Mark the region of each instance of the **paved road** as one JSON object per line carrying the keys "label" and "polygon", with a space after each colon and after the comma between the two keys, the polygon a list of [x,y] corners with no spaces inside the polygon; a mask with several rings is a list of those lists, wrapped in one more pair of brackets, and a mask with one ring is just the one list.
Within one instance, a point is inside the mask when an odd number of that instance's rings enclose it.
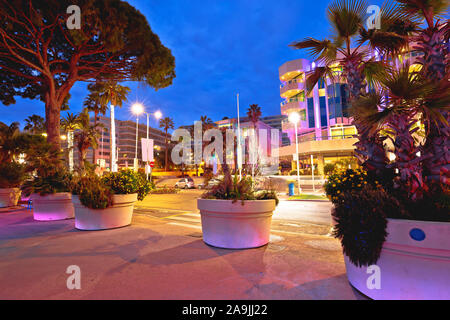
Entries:
{"label": "paved road", "polygon": [[[282,200],[278,206],[274,213],[271,232],[275,235],[300,234],[328,235],[331,227],[331,205],[329,202],[317,201],[284,201]],[[179,194],[151,195],[142,202],[138,202],[135,206],[135,214],[157,218],[164,222],[172,225],[176,225],[197,230],[201,230],[201,221],[197,205],[197,199],[204,192],[200,190],[181,190]]]}

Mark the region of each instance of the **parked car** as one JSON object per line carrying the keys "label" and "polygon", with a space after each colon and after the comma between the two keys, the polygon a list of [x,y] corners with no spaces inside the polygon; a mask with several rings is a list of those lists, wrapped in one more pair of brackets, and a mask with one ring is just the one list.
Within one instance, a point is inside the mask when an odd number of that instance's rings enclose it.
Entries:
{"label": "parked car", "polygon": [[198,184],[198,189],[210,189],[215,186],[219,184],[220,180],[218,179],[212,178],[214,179],[210,179],[207,184],[203,183]]}
{"label": "parked car", "polygon": [[195,188],[195,185],[193,179],[189,177],[188,177],[180,179],[177,183],[176,181],[175,186],[177,188],[186,189],[190,189]]}

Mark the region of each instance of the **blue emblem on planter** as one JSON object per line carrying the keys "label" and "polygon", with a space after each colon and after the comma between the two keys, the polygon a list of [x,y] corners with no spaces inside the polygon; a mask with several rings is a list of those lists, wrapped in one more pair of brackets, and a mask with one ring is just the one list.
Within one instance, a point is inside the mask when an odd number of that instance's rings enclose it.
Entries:
{"label": "blue emblem on planter", "polygon": [[425,232],[423,230],[416,228],[414,228],[410,230],[409,234],[412,239],[418,241],[423,241],[426,237]]}

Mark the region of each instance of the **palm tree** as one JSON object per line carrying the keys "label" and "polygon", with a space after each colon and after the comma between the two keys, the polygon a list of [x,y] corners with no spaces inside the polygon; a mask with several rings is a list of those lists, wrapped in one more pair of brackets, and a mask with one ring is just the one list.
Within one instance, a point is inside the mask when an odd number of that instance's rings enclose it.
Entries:
{"label": "palm tree", "polygon": [[258,123],[262,114],[261,112],[261,108],[256,104],[251,104],[253,105],[250,105],[247,111],[247,116],[252,124],[253,124],[253,128],[256,130],[257,123]]}
{"label": "palm tree", "polygon": [[67,135],[68,153],[69,170],[72,172],[74,168],[74,158],[73,154],[74,140],[74,131],[80,128],[80,124],[79,120],[78,115],[73,114],[68,112],[66,116],[61,119],[61,127]]}
{"label": "palm tree", "polygon": [[45,121],[43,117],[33,114],[35,115],[29,116],[26,120],[25,118],[26,125],[24,126],[24,130],[29,132],[32,134],[41,134],[45,132]]}
{"label": "palm tree", "polygon": [[110,104],[110,114],[111,119],[110,138],[110,170],[113,172],[117,171],[116,160],[116,149],[115,126],[115,120],[114,107],[117,106],[122,107],[123,102],[127,100],[128,93],[130,92],[130,88],[120,85],[114,81],[108,81],[103,87],[99,94],[100,98],[100,104],[105,106]]}
{"label": "palm tree", "polygon": [[98,128],[98,124],[90,125],[89,118],[89,112],[85,108],[78,118],[79,128],[75,133],[75,140],[80,156],[80,162],[79,166],[81,171],[84,172],[85,168],[85,164],[87,152],[90,147],[94,148],[98,148],[98,139],[99,133]]}
{"label": "palm tree", "polygon": [[169,151],[168,142],[168,130],[170,129],[174,129],[174,124],[173,119],[169,117],[166,117],[159,120],[159,127],[164,129],[165,135],[165,171],[169,170],[168,169],[168,149]]}
{"label": "palm tree", "polygon": [[21,149],[19,144],[17,142],[18,138],[20,135],[19,122],[12,122],[9,126],[2,122],[0,122],[0,163],[4,163],[9,162],[19,153]]}
{"label": "palm tree", "polygon": [[[104,90],[105,84],[101,82],[96,82],[88,85],[89,94],[86,98],[84,102],[84,107],[90,112],[94,112],[94,125],[96,125],[98,120],[98,115],[100,114],[105,115],[107,108],[107,104],[102,104],[101,94]],[[93,163],[96,164],[96,148],[93,151]]]}
{"label": "palm tree", "polygon": [[[440,18],[448,12],[448,0],[398,0],[402,11],[420,18],[424,18],[426,22],[426,27],[418,31],[413,39],[416,43],[414,49],[423,53],[423,56],[417,58],[418,63],[422,65],[419,75],[426,81],[430,81],[438,87],[438,91],[443,93],[450,91],[449,78],[449,65],[448,61],[449,51],[448,45],[450,32],[450,27],[449,20],[441,22]],[[450,129],[449,131],[450,113],[447,108],[442,108],[436,115],[439,117],[435,121],[425,122],[426,130],[428,133],[423,152],[429,156],[424,163],[426,174],[426,179],[431,182],[442,182],[448,186],[450,183],[450,152],[449,148],[450,142]]]}
{"label": "palm tree", "polygon": [[[258,140],[257,125],[262,114],[261,112],[261,108],[256,104],[251,104],[253,105],[250,105],[247,111],[247,116],[252,124],[255,135],[256,133],[256,138],[257,144],[258,146]],[[254,176],[254,173],[255,165],[256,164],[252,163],[252,176]],[[258,151],[257,154],[258,156]]]}
{"label": "palm tree", "polygon": [[423,172],[424,162],[431,156],[425,152],[421,152],[422,148],[419,143],[416,132],[421,128],[417,125],[418,119],[423,123],[434,121],[438,116],[439,111],[450,106],[450,91],[441,92],[438,84],[431,84],[416,74],[410,72],[410,64],[407,63],[397,70],[392,70],[382,82],[382,86],[378,92],[374,92],[362,97],[354,102],[353,107],[358,115],[358,120],[373,132],[384,129],[394,145],[395,162],[388,166],[398,171],[397,186],[405,191],[412,200],[421,199],[428,188],[423,179]]}

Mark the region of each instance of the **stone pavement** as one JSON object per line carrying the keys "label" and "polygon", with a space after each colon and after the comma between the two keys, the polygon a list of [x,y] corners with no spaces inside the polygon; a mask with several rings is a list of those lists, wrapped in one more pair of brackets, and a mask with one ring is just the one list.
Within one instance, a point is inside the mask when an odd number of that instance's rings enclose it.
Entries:
{"label": "stone pavement", "polygon": [[[132,226],[107,231],[79,231],[74,228],[74,220],[39,222],[33,220],[31,210],[0,212],[0,299],[222,299],[226,300],[241,299],[365,299],[349,285],[346,278],[343,257],[338,241],[327,236],[302,233],[285,233],[273,234],[269,245],[260,248],[247,250],[229,250],[210,247],[201,240],[201,227],[191,227],[165,219],[135,212]],[[78,265],[81,270],[81,290],[68,290],[66,284],[67,279],[66,268],[71,265]]]}

